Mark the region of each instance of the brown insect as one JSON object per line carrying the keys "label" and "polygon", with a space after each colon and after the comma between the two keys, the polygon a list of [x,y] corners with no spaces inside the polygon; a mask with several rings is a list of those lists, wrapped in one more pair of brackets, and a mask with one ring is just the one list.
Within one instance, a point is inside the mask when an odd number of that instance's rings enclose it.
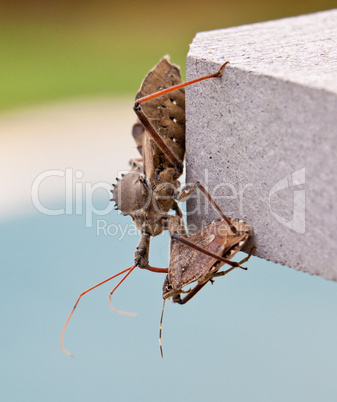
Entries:
{"label": "brown insect", "polygon": [[[188,301],[209,281],[214,277],[219,276],[224,276],[224,272],[218,273],[219,269],[226,263],[232,266],[225,272],[227,273],[237,267],[244,268],[240,266],[249,259],[250,255],[240,262],[229,262],[242,248],[246,243],[249,237],[252,232],[252,228],[242,220],[227,218],[206,190],[199,182],[188,185],[181,191],[180,198],[186,200],[197,187],[207,198],[213,207],[219,214],[221,218],[213,222],[190,236],[181,236],[180,232],[185,230],[180,218],[171,217],[169,225],[169,230],[171,238],[170,253],[170,265],[168,269],[168,273],[163,286],[163,300],[172,297],[173,301],[180,304],[184,304]],[[182,288],[198,280],[198,284],[194,288],[184,292]],[[181,299],[181,293],[188,294]]]}
{"label": "brown insect", "polygon": [[182,84],[179,68],[169,62],[168,58],[164,57],[148,74],[143,81],[139,91],[136,96],[134,109],[139,119],[133,127],[132,132],[142,159],[131,161],[132,170],[114,185],[112,200],[116,202],[116,207],[125,215],[130,215],[142,235],[134,255],[134,264],[140,268],[152,270],[148,263],[149,248],[151,236],[158,236],[165,228],[168,214],[172,209],[178,217],[182,217],[182,213],[176,201],[180,184],[178,180],[183,171],[183,163],[185,152],[185,86],[210,78],[220,77],[225,64],[214,74],[208,75]]}
{"label": "brown insect", "polygon": [[[171,238],[170,253],[170,263],[165,281],[163,287],[163,299],[164,299],[160,324],[159,340],[161,353],[163,358],[161,340],[162,323],[165,304],[165,300],[171,297],[173,302],[181,304],[185,304],[210,281],[213,282],[213,278],[223,276],[237,268],[248,269],[240,265],[248,261],[254,250],[254,247],[247,257],[238,262],[234,262],[230,261],[244,246],[252,232],[252,228],[242,220],[234,219],[228,219],[203,186],[198,182],[185,186],[179,194],[179,200],[184,201],[189,197],[196,188],[200,190],[219,214],[222,218],[215,221],[190,236],[181,236],[182,231],[184,234],[185,229],[179,217],[171,217],[169,225],[169,230]],[[182,289],[193,282],[198,282],[192,289],[186,290]],[[219,272],[220,268],[225,264],[232,265],[227,270]],[[183,293],[184,297],[180,298]]]}
{"label": "brown insect", "polygon": [[[139,120],[133,127],[133,135],[142,158],[131,161],[131,170],[114,185],[112,200],[116,201],[116,207],[125,215],[130,215],[142,234],[134,256],[134,265],[88,289],[79,296],[63,328],[60,342],[61,348],[67,355],[72,356],[63,346],[64,332],[82,296],[97,287],[120,275],[125,274],[118,284],[110,293],[109,297],[112,310],[111,295],[115,290],[137,266],[155,272],[168,273],[164,285],[164,300],[172,295],[173,301],[183,304],[196,294],[205,284],[218,274],[220,267],[226,263],[231,266],[227,272],[237,267],[241,267],[240,263],[229,261],[246,241],[248,225],[241,230],[223,214],[204,188],[198,183],[184,187],[179,194],[178,188],[180,184],[178,179],[182,173],[185,148],[185,98],[184,87],[206,79],[220,77],[226,61],[217,72],[185,83],[181,82],[179,68],[169,62],[168,58],[163,58],[146,76],[137,95],[134,108]],[[208,225],[200,232],[188,237],[180,209],[176,200],[185,201],[197,186],[205,194],[222,217],[221,223]],[[150,238],[160,234],[164,230],[169,230],[171,237],[171,255],[170,268],[158,268],[148,265]],[[198,284],[181,300],[180,293],[187,293],[181,288],[198,279]],[[202,267],[200,257],[198,265],[191,265],[193,252],[203,256],[206,265]],[[227,229],[226,235],[220,235],[216,232],[225,225]],[[168,214],[172,209],[175,215]],[[180,264],[184,260],[185,268]]]}

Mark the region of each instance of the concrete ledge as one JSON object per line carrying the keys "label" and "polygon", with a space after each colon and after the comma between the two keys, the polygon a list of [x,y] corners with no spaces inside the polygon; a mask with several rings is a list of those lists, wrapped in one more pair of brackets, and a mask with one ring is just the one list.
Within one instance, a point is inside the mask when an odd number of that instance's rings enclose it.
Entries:
{"label": "concrete ledge", "polygon": [[[187,134],[187,182],[198,180],[204,183],[226,214],[243,219],[253,226],[255,233],[254,241],[257,256],[329,279],[337,280],[337,217],[336,197],[337,188],[337,9],[326,12],[215,31],[198,33],[192,44],[187,59],[187,78],[190,79],[216,71],[224,61],[229,60],[231,64],[225,70],[221,79],[209,80],[187,88],[186,99]],[[202,198],[197,197],[188,202],[188,224],[199,228],[216,217],[216,213],[209,207],[204,207]]]}

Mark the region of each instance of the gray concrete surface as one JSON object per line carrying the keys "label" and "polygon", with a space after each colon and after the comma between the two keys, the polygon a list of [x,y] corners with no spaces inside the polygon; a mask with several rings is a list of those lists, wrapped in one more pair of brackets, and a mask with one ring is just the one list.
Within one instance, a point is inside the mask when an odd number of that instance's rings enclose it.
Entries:
{"label": "gray concrete surface", "polygon": [[[214,31],[198,33],[191,45],[187,60],[187,75],[189,79],[216,71],[224,61],[231,61],[221,78],[206,81],[187,88],[186,103],[187,127],[187,182],[198,180],[204,183],[226,214],[244,219],[254,227],[255,234],[252,241],[257,248],[255,254],[262,258],[329,279],[337,280],[336,194],[337,190],[337,9],[314,14]],[[200,227],[216,217],[216,212],[204,205],[201,196],[188,202],[189,225]]]}

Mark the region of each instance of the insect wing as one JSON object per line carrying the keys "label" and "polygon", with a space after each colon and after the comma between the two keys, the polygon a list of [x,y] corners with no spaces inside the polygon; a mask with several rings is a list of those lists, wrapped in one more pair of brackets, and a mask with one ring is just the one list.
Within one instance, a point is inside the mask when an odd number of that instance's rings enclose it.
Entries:
{"label": "insect wing", "polygon": [[[137,112],[139,118],[142,122],[146,129],[148,124],[157,133],[165,144],[174,154],[178,160],[183,161],[185,152],[185,90],[182,88],[153,99],[141,105],[141,110]],[[143,81],[139,91],[136,96],[136,100],[148,95],[181,83],[180,71],[179,67],[171,64],[168,57],[164,57],[148,74]],[[174,167],[151,138],[150,141],[152,150],[151,155],[147,150],[145,157],[144,144],[145,138],[143,138],[143,157],[146,161],[144,171],[147,177],[153,177],[154,173],[153,166],[165,168],[168,167]],[[148,162],[149,157],[153,157],[153,163]],[[150,137],[146,131],[144,137]]]}
{"label": "insect wing", "polygon": [[[207,274],[217,272],[225,263],[217,260],[176,240],[172,239],[171,247],[170,270],[164,285],[164,289],[169,283],[169,288],[173,291],[178,292],[184,287],[196,281],[202,283]],[[230,220],[239,230],[239,234],[235,235],[231,233],[227,225],[222,219],[211,223],[188,238],[189,241],[205,249],[206,250],[230,260],[240,251],[248,239],[251,232],[251,227],[242,221]]]}

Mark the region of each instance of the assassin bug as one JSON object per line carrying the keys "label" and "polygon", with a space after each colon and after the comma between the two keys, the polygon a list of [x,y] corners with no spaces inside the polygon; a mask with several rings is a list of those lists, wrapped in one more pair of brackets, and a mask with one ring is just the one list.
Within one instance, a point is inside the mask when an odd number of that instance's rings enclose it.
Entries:
{"label": "assassin bug", "polygon": [[[177,180],[182,173],[185,148],[185,100],[184,87],[200,81],[221,76],[223,69],[228,62],[224,63],[216,73],[201,77],[185,83],[181,82],[179,68],[170,63],[168,58],[163,58],[149,73],[145,78],[137,95],[134,109],[139,119],[133,128],[133,135],[142,156],[142,160],[133,160],[131,171],[114,185],[112,200],[116,201],[116,207],[125,215],[130,215],[141,232],[141,237],[134,256],[134,265],[83,292],[77,300],[66,322],[62,331],[60,344],[63,351],[71,356],[63,347],[63,339],[65,330],[82,296],[97,287],[120,275],[126,274],[109,294],[112,309],[111,296],[115,290],[137,266],[155,272],[171,274],[173,270],[177,271],[176,265],[170,269],[151,267],[148,263],[150,237],[158,235],[165,229],[169,230],[173,239],[199,251],[201,247],[188,240],[181,211],[176,201],[188,198],[188,192],[191,188],[185,187],[179,195],[178,188],[180,184]],[[234,268],[241,265],[205,249],[203,253],[214,259],[230,265]],[[237,234],[237,230],[230,221],[226,218],[233,233]],[[180,234],[171,230],[177,222],[180,229]],[[180,289],[188,283],[183,281],[179,283]],[[168,214],[171,209],[175,211],[175,215]],[[174,301],[178,301],[176,294]],[[211,275],[206,281],[211,280]]]}
{"label": "assassin bug", "polygon": [[220,77],[223,69],[228,62],[224,63],[216,73],[201,77],[185,83],[181,81],[179,68],[169,62],[168,58],[164,57],[148,74],[143,81],[139,91],[136,96],[134,108],[139,120],[133,127],[133,134],[143,161],[135,160],[131,161],[131,171],[114,184],[112,200],[116,202],[116,207],[125,215],[130,215],[142,235],[134,255],[135,265],[141,268],[152,270],[148,263],[150,237],[160,235],[165,228],[165,222],[171,209],[175,211],[176,215],[182,217],[182,213],[176,201],[180,184],[178,180],[183,171],[183,163],[185,151],[185,86],[207,79]]}

